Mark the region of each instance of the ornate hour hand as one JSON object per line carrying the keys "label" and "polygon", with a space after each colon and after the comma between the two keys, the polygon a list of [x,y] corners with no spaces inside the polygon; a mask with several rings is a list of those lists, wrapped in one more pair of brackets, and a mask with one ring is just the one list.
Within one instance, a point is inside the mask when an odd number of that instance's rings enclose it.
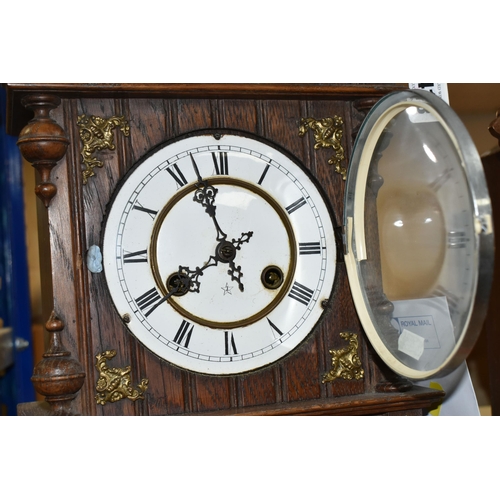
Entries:
{"label": "ornate hour hand", "polygon": [[244,286],[240,278],[244,275],[241,271],[241,266],[235,266],[234,261],[237,252],[241,247],[242,244],[249,241],[253,234],[253,232],[251,231],[246,233],[242,233],[241,237],[237,240],[234,239],[230,242],[224,240],[220,242],[217,248],[217,256],[221,262],[229,263],[229,268],[228,273],[231,277],[231,280],[238,283],[240,291],[244,291]]}
{"label": "ornate hour hand", "polygon": [[244,292],[244,286],[242,282],[241,281],[241,276],[242,278],[243,274],[241,271],[241,266],[235,266],[234,262],[230,262],[229,265],[228,275],[230,275],[232,281],[236,281],[238,284],[240,291]]}
{"label": "ornate hour hand", "polygon": [[199,293],[201,284],[199,280],[205,270],[210,267],[217,266],[219,262],[228,263],[230,268],[228,272],[232,280],[237,282],[241,291],[244,291],[244,286],[240,278],[244,275],[241,271],[241,266],[235,266],[234,261],[237,252],[243,243],[248,242],[253,234],[253,232],[242,233],[242,235],[238,240],[233,239],[231,243],[223,239],[217,246],[215,256],[210,256],[207,263],[201,267],[197,267],[193,270],[185,266],[179,266],[178,272],[171,275],[167,281],[169,292],[176,287],[178,288],[168,295],[175,295],[179,296],[191,292]]}

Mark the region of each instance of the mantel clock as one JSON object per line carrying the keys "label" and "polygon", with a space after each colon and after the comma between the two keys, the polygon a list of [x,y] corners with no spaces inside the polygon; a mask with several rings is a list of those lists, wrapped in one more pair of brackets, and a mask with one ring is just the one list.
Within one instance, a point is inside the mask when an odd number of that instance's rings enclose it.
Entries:
{"label": "mantel clock", "polygon": [[173,85],[62,85],[8,84],[10,134],[18,134],[21,152],[37,171],[44,305],[51,345],[34,369],[33,384],[47,401],[20,405],[19,414],[151,415],[212,414],[293,415],[366,414],[419,415],[443,401],[443,392],[414,385],[414,380],[424,380],[449,372],[461,363],[472,347],[485,314],[493,259],[491,209],[480,160],[466,131],[452,110],[435,96],[396,85]]}

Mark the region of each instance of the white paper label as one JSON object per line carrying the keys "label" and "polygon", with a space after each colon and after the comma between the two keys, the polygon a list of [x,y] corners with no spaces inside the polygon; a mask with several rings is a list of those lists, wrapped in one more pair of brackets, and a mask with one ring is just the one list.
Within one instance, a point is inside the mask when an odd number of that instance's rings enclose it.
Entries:
{"label": "white paper label", "polygon": [[406,329],[404,329],[399,337],[398,342],[398,349],[402,352],[408,355],[417,360],[419,360],[423,353],[424,349],[425,339]]}
{"label": "white paper label", "polygon": [[[449,311],[446,296],[429,298],[398,301],[393,302],[394,308],[392,324],[400,333],[400,337],[397,348],[419,362],[415,369],[424,370],[434,369],[448,357],[455,345],[454,330]],[[420,353],[420,344],[423,344],[423,351]],[[419,338],[418,343],[412,335]]]}
{"label": "white paper label", "polygon": [[448,104],[449,104],[448,88],[446,83],[410,83],[409,86],[410,89],[417,89],[429,91],[442,99]]}

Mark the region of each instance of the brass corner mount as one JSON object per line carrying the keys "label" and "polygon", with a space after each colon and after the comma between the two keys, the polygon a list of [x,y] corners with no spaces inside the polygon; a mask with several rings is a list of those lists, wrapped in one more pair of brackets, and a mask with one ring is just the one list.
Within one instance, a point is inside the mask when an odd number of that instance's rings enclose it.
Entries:
{"label": "brass corner mount", "polygon": [[331,349],[329,352],[332,358],[332,369],[324,375],[322,381],[323,383],[332,382],[336,379],[340,378],[346,380],[350,380],[354,379],[358,380],[364,378],[364,371],[361,364],[361,360],[358,353],[358,346],[359,348],[357,334],[349,332],[343,332],[339,335],[348,342],[348,346],[337,350]]}
{"label": "brass corner mount", "polygon": [[318,120],[314,118],[302,118],[299,127],[299,136],[304,136],[308,130],[312,131],[316,142],[313,149],[326,148],[332,148],[335,153],[328,161],[329,164],[335,166],[335,171],[341,175],[343,180],[346,181],[347,168],[340,163],[345,160],[344,149],[341,143],[343,135],[343,126],[344,122],[341,117],[335,115],[332,117],[323,118]]}
{"label": "brass corner mount", "polygon": [[130,132],[130,128],[128,123],[124,116],[113,116],[109,118],[103,118],[96,116],[79,115],[77,122],[79,129],[79,133],[83,146],[81,154],[85,168],[82,173],[83,177],[83,184],[87,184],[88,179],[95,175],[94,168],[103,166],[103,162],[92,156],[96,151],[100,151],[104,149],[115,150],[113,131],[117,126],[125,136],[129,136]]}
{"label": "brass corner mount", "polygon": [[96,384],[97,393],[95,398],[98,404],[104,405],[108,403],[113,403],[125,398],[135,401],[138,399],[144,399],[144,392],[148,389],[149,379],[142,379],[135,390],[131,385],[131,367],[127,366],[123,368],[111,368],[107,366],[107,361],[116,356],[116,350],[109,350],[96,355],[96,367],[99,372],[99,377]]}

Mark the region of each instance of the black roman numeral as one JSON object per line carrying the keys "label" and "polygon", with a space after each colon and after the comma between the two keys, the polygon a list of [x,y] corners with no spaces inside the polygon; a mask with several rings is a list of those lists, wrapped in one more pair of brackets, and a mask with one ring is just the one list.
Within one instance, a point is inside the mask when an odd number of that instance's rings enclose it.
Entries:
{"label": "black roman numeral", "polygon": [[307,242],[305,243],[299,243],[299,254],[302,255],[307,255],[320,254],[321,252],[321,247],[320,242]]}
{"label": "black roman numeral", "polygon": [[262,185],[263,181],[267,174],[270,167],[270,163],[269,165],[268,163],[264,170],[258,182],[259,185]]}
{"label": "black roman numeral", "polygon": [[147,263],[147,250],[142,250],[140,251],[128,253],[123,255],[123,262],[126,263]]}
{"label": "black roman numeral", "polygon": [[284,335],[283,334],[277,326],[268,318],[267,319],[269,324],[273,330],[274,331],[280,336]]}
{"label": "black roman numeral", "polygon": [[134,205],[133,209],[136,210],[146,213],[149,215],[154,219],[158,212],[159,211],[157,211],[150,209],[149,209],[138,204],[137,204],[135,205]]}
{"label": "black roman numeral", "polygon": [[166,167],[168,172],[179,186],[182,187],[186,185],[187,181],[185,177],[181,171],[178,167],[177,164],[174,163],[172,166],[175,171],[176,172],[173,171],[171,167]]}
{"label": "black roman numeral", "polygon": [[286,206],[286,211],[290,214],[291,214],[295,211],[303,206],[307,203],[305,199],[306,198],[300,198],[300,199],[296,201],[287,207]]}
{"label": "black roman numeral", "polygon": [[295,281],[288,296],[307,306],[309,303],[314,293],[314,291]]}
{"label": "black roman numeral", "polygon": [[466,236],[466,233],[462,231],[448,231],[448,248],[453,249],[458,249],[466,247],[469,240]]}
{"label": "black roman numeral", "polygon": [[194,325],[193,325],[185,320],[183,320],[173,340],[176,344],[182,345],[186,348],[188,348],[191,337],[193,331]]}
{"label": "black roman numeral", "polygon": [[197,165],[192,154],[190,152],[189,155],[191,159],[192,165],[198,180],[200,182],[202,181],[202,177],[201,176]]}
{"label": "black roman numeral", "polygon": [[143,313],[147,317],[160,305],[168,298],[166,297],[161,297],[155,288],[152,288],[145,293],[139,297],[135,299],[136,304]]}
{"label": "black roman numeral", "polygon": [[237,351],[233,335],[233,333],[228,331],[225,331],[225,355],[236,354],[238,354]]}
{"label": "black roman numeral", "polygon": [[228,175],[228,159],[227,152],[219,152],[219,160],[218,162],[217,156],[215,152],[212,152],[212,156],[214,164],[216,175]]}

